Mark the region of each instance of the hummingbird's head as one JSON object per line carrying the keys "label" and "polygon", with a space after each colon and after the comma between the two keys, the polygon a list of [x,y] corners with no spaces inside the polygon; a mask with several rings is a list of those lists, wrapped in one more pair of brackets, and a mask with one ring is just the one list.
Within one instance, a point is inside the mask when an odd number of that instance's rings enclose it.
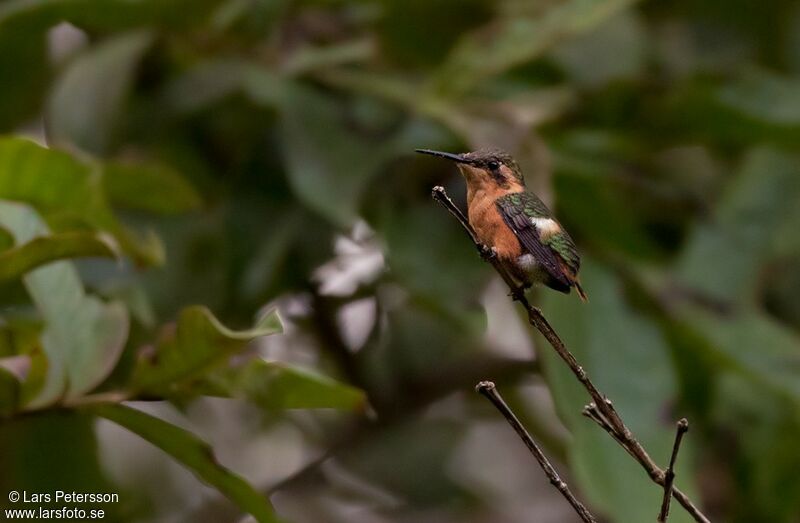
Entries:
{"label": "hummingbird's head", "polygon": [[455,162],[468,184],[489,184],[496,185],[504,189],[510,189],[524,186],[524,180],[520,168],[511,156],[504,151],[497,149],[485,149],[466,153],[456,154],[417,148],[416,152],[445,158]]}

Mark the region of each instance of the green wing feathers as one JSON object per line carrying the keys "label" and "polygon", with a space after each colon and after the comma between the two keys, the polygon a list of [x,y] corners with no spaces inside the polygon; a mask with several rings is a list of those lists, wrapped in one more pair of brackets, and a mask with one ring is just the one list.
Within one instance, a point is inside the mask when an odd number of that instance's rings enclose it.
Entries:
{"label": "green wing feathers", "polygon": [[552,214],[545,204],[534,194],[529,192],[523,192],[521,193],[516,193],[505,196],[503,199],[508,201],[509,204],[521,208],[523,213],[530,217],[537,218],[552,218]]}
{"label": "green wing feathers", "polygon": [[536,255],[538,260],[545,265],[554,278],[563,282],[568,290],[573,285],[582,300],[587,301],[586,296],[578,281],[578,274],[580,267],[580,256],[572,239],[563,228],[553,234],[545,235],[534,226],[535,219],[549,219],[557,222],[549,209],[535,194],[528,192],[508,194],[498,199],[497,204],[509,224],[515,231],[526,250]]}
{"label": "green wing feathers", "polygon": [[562,230],[562,232],[553,235],[543,240],[543,243],[555,251],[574,275],[577,275],[580,268],[580,257],[576,247],[570,236]]}
{"label": "green wing feathers", "polygon": [[[576,247],[573,241],[567,232],[563,229],[559,232],[541,240],[543,244],[547,245],[561,257],[563,261],[573,274],[577,276],[580,266],[580,257]],[[553,214],[541,200],[534,194],[530,192],[523,192],[514,194],[507,196],[511,203],[522,207],[524,214],[532,218],[547,218],[555,220]]]}

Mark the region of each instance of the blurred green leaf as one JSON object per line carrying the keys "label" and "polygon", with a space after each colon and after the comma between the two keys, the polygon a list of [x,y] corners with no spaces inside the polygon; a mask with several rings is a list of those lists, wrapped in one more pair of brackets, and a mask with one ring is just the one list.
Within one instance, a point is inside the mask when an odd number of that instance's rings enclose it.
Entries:
{"label": "blurred green leaf", "polygon": [[22,382],[20,392],[20,405],[25,406],[30,405],[35,399],[39,398],[43,390],[48,383],[50,372],[50,366],[47,356],[43,347],[38,346],[29,354],[30,360],[30,367],[25,378]]}
{"label": "blurred green leaf", "polygon": [[627,137],[601,131],[578,130],[567,133],[562,140],[554,144],[555,162],[555,177],[554,184],[557,194],[557,213],[580,238],[585,238],[586,243],[622,251],[633,257],[655,257],[661,252],[648,228],[649,215],[656,206],[649,194],[643,191],[646,181],[640,181],[619,162],[618,157],[629,157],[637,154],[635,147]]}
{"label": "blurred green leaf", "polygon": [[278,522],[267,497],[259,493],[243,479],[218,463],[210,447],[191,433],[183,429],[140,411],[126,406],[109,404],[92,407],[88,411],[113,422],[133,432],[162,450],[191,470],[202,480],[218,490],[236,504],[240,509],[250,514],[260,523]]}
{"label": "blurred green leaf", "polygon": [[776,257],[783,257],[790,258],[800,256],[800,235],[794,234],[795,231],[800,230],[800,206],[792,206],[786,213],[781,221],[778,225],[772,239],[771,250]]}
{"label": "blurred green leaf", "polygon": [[4,198],[29,202],[44,211],[56,210],[63,212],[95,212],[100,215],[100,221],[108,221],[110,212],[103,204],[101,194],[96,190],[97,176],[89,167],[72,158],[69,154],[55,150],[50,150],[23,138],[5,137],[0,140],[0,194]]}
{"label": "blurred green leaf", "polygon": [[234,57],[226,58],[197,64],[170,80],[164,88],[162,97],[166,105],[178,113],[189,113],[206,107],[241,89],[247,66],[242,60]]}
{"label": "blurred green leaf", "polygon": [[138,164],[112,162],[105,165],[102,181],[105,191],[112,205],[162,214],[171,214],[182,213],[198,209],[202,203],[200,195],[194,188],[180,173],[165,165],[152,163]]}
{"label": "blurred green leaf", "polygon": [[718,101],[724,105],[755,119],[778,125],[795,126],[800,126],[800,99],[797,95],[800,85],[800,78],[784,76],[764,70],[750,70],[734,81],[721,87],[718,92]]}
{"label": "blurred green leaf", "polygon": [[387,210],[380,218],[379,229],[387,243],[386,248],[387,263],[391,268],[393,277],[405,287],[419,294],[427,296],[437,302],[438,297],[447,297],[444,305],[450,300],[457,304],[475,293],[474,289],[482,284],[491,273],[481,261],[476,249],[469,242],[458,225],[445,210],[429,204],[407,209]]}
{"label": "blurred green leaf", "polygon": [[[676,382],[669,358],[669,350],[657,327],[623,301],[621,284],[614,275],[590,260],[585,261],[581,279],[591,301],[585,305],[573,295],[564,296],[548,291],[543,296],[542,311],[600,390],[614,401],[615,406],[637,438],[658,462],[667,462],[674,434],[674,426],[662,417],[677,394]],[[660,487],[650,482],[642,469],[608,434],[581,415],[581,406],[590,402],[590,397],[552,349],[542,339],[537,345],[537,353],[543,360],[545,373],[559,413],[575,437],[569,447],[569,458],[580,487],[586,494],[589,502],[615,521],[651,521],[657,512],[663,492]],[[687,473],[676,479],[676,485],[691,494],[694,490],[692,476]],[[671,511],[671,521],[692,521],[684,511],[676,508]],[[691,443],[681,451],[681,469],[685,470],[691,450]]]}
{"label": "blurred green leaf", "polygon": [[318,70],[322,70],[353,62],[364,62],[376,55],[376,46],[373,40],[368,38],[362,38],[345,41],[334,45],[316,46],[308,46],[294,52],[285,61],[282,66],[282,72],[287,75],[294,76],[311,73]]}
{"label": "blurred green leaf", "polygon": [[20,381],[14,374],[3,366],[3,360],[0,360],[0,420],[9,416],[17,409],[19,402],[19,397]]}
{"label": "blurred green leaf", "polygon": [[38,322],[26,320],[4,318],[0,330],[0,367],[11,373],[19,382],[15,388],[15,403],[14,408],[18,409],[27,404],[38,395],[46,383],[48,366],[46,357],[41,346],[40,338],[42,329]]}
{"label": "blurred green leaf", "polygon": [[752,380],[740,373],[727,373],[719,382],[716,394],[720,400],[713,415],[715,423],[737,434],[737,444],[743,449],[735,466],[748,471],[748,474],[734,474],[732,479],[736,487],[737,498],[744,495],[747,499],[737,499],[732,505],[738,521],[790,521],[797,512],[800,492],[800,481],[795,472],[800,466],[800,455],[793,450],[800,435],[800,420],[796,401],[765,393],[763,385]]}
{"label": "blurred green leaf", "polygon": [[46,90],[46,83],[49,75],[46,54],[46,39],[44,30],[27,31],[22,28],[0,24],[0,132],[10,130],[35,113]]}
{"label": "blurred green leaf", "polygon": [[[30,272],[23,277],[24,284],[46,325],[41,340],[48,359],[46,384],[37,396],[30,401],[31,408],[49,405],[64,395],[68,398],[75,398],[92,389],[109,375],[123,350],[128,331],[128,311],[118,302],[104,303],[95,297],[86,294],[77,272],[70,262],[58,261]],[[15,234],[17,242],[23,243],[48,233],[47,227],[35,211],[26,205],[0,201],[0,223]]]}
{"label": "blurred green leaf", "polygon": [[29,30],[46,28],[65,20],[81,27],[98,30],[124,29],[148,24],[169,25],[175,27],[185,27],[203,19],[220,0],[7,0],[0,8],[0,33],[11,27],[17,27]]}
{"label": "blurred green leaf", "polygon": [[10,231],[6,230],[4,227],[0,226],[0,253],[14,246],[14,238]]}
{"label": "blurred green leaf", "polygon": [[575,230],[589,243],[622,251],[629,255],[639,257],[654,257],[659,253],[658,246],[650,240],[639,215],[629,206],[624,201],[620,194],[608,179],[566,175],[558,177],[555,184],[559,195],[563,195],[558,201],[558,213],[571,224],[575,224]]}
{"label": "blurred green leaf", "polygon": [[[273,109],[277,109],[283,106],[290,107],[297,107],[293,104],[302,103],[304,95],[313,98],[313,91],[307,91],[299,84],[293,84],[274,71],[266,68],[249,66],[243,70],[242,85],[245,93],[256,104]],[[330,105],[327,110],[333,110]]]}
{"label": "blurred green leaf", "polygon": [[117,221],[110,209],[103,193],[100,169],[79,162],[65,152],[47,149],[25,139],[0,137],[0,199],[23,201],[33,205],[47,220],[58,224],[63,222],[72,224],[76,222],[109,232],[117,239],[124,250],[138,262],[150,264],[159,263],[163,260],[163,249],[158,239],[152,236],[140,237],[127,229]]}
{"label": "blurred green leaf", "polygon": [[609,19],[583,34],[554,48],[551,55],[566,72],[575,83],[592,88],[599,88],[612,81],[636,78],[644,69],[646,57],[647,33],[642,18],[631,10],[624,10],[609,17]]}
{"label": "blurred green leaf", "polygon": [[[274,225],[267,237],[257,239],[258,248],[251,257],[247,267],[243,269],[239,292],[245,299],[252,300],[256,299],[259,293],[263,293],[273,285],[293,285],[287,270],[280,270],[286,266],[292,248],[296,246],[298,236],[308,241],[310,237],[301,235],[301,232],[310,228],[309,222],[314,223],[301,209],[296,209],[270,218]],[[301,272],[303,267],[297,267]],[[305,279],[304,274],[299,277]]]}
{"label": "blurred green leaf", "polygon": [[102,257],[115,258],[119,256],[118,248],[112,237],[107,235],[85,232],[68,232],[52,235],[37,237],[19,246],[0,252],[0,281],[19,278],[27,272],[37,267],[59,260],[83,257]]}
{"label": "blurred green leaf", "polygon": [[800,196],[800,158],[771,148],[763,147],[752,150],[745,156],[742,167],[730,182],[716,207],[713,222],[698,225],[679,258],[677,268],[678,278],[693,289],[717,299],[741,303],[755,298],[764,265],[788,243],[793,243],[793,234],[786,235],[786,225],[798,223],[793,218]]}
{"label": "blurred green leaf", "polygon": [[375,175],[380,164],[390,156],[386,143],[370,144],[354,135],[345,125],[344,115],[333,101],[311,90],[296,88],[286,99],[281,111],[280,129],[283,141],[283,152],[290,184],[299,199],[311,208],[340,226],[351,226],[357,215],[359,200],[365,185],[371,176]]}
{"label": "blurred green leaf", "polygon": [[107,299],[120,301],[125,305],[129,312],[132,319],[138,322],[144,327],[149,330],[156,326],[156,321],[155,312],[149,296],[142,285],[135,283],[129,283],[102,289],[101,294]]}
{"label": "blurred green leaf", "polygon": [[567,0],[542,7],[539,3],[528,6],[520,5],[519,12],[511,9],[488,26],[462,37],[434,78],[434,83],[437,91],[449,95],[463,94],[488,78],[501,73],[538,57],[563,40],[592,29],[612,15],[633,4],[636,0]]}
{"label": "blurred green leaf", "polygon": [[341,68],[323,72],[319,75],[325,82],[345,90],[372,96],[388,101],[408,109],[417,108],[421,111],[433,112],[426,109],[429,104],[442,105],[443,101],[437,100],[430,101],[418,95],[422,87],[421,83],[397,74],[378,74],[368,71]]}
{"label": "blurred green leaf", "polygon": [[744,310],[728,315],[719,315],[694,307],[687,307],[679,311],[679,317],[710,342],[699,346],[704,350],[711,351],[710,354],[720,365],[735,371],[766,389],[776,391],[795,401],[800,401],[800,336],[761,312]]}
{"label": "blurred green leaf", "polygon": [[[421,383],[435,389],[443,374],[456,375],[465,367],[466,362],[482,356],[487,347],[484,335],[487,325],[486,311],[476,303],[465,310],[463,304],[452,297],[454,304],[440,302],[429,296],[412,295],[404,305],[392,311],[388,318],[388,329],[392,334],[385,347],[380,348],[387,353],[379,361],[382,366],[372,369],[382,385],[381,390],[399,394],[402,398],[389,400],[393,403],[409,400],[400,393],[410,383]],[[385,397],[371,398],[376,401],[387,401]]]}
{"label": "blurred green leaf", "polygon": [[451,470],[453,458],[465,434],[459,420],[426,418],[414,423],[392,424],[373,438],[343,454],[342,462],[359,477],[365,478],[371,485],[382,486],[402,496],[418,510],[423,507],[435,510],[440,503],[467,502],[470,498]]}
{"label": "blurred green leaf", "polygon": [[114,37],[101,43],[75,59],[67,68],[56,83],[48,103],[46,118],[49,137],[56,145],[70,145],[98,155],[108,153],[116,134],[124,103],[134,78],[135,69],[143,54],[153,42],[153,35],[148,32],[134,32]]}
{"label": "blurred green leaf", "polygon": [[[54,492],[66,485],[78,492],[118,492],[118,487],[110,483],[104,476],[93,419],[87,415],[64,409],[58,409],[27,416],[20,416],[8,421],[0,422],[0,461],[3,465],[3,472],[0,476],[0,488],[5,492],[13,490],[32,492]],[[103,506],[106,520],[119,522],[121,510],[115,502]],[[19,504],[9,504],[6,495],[0,498],[0,508],[20,508]],[[56,503],[52,503],[46,508],[56,508]]]}
{"label": "blurred green leaf", "polygon": [[392,61],[408,66],[418,65],[439,66],[452,46],[461,35],[479,25],[491,17],[489,3],[478,0],[440,0],[436,1],[420,0],[394,0],[382,2],[384,9],[379,20],[378,32],[381,53]]}
{"label": "blurred green leaf", "polygon": [[242,349],[254,338],[281,332],[281,326],[277,313],[273,311],[261,318],[252,329],[245,331],[233,331],[223,326],[205,307],[193,306],[182,310],[175,326],[165,329],[157,343],[152,357],[142,357],[138,363],[131,381],[131,387],[137,391],[152,393],[166,393],[179,387],[183,381],[194,378],[218,364],[225,361],[231,356]]}
{"label": "blurred green leaf", "polygon": [[226,58],[196,64],[173,79],[165,87],[162,95],[166,104],[176,113],[189,113],[206,108],[236,93],[244,94],[257,105],[272,109],[279,108],[296,86],[283,75],[274,70],[255,63],[249,62],[237,57]]}
{"label": "blurred green leaf", "polygon": [[268,410],[333,408],[334,409],[359,409],[365,407],[366,399],[362,391],[318,373],[280,362],[256,359],[238,367],[222,369],[205,378],[200,386],[205,394],[228,397],[238,397],[247,399]]}

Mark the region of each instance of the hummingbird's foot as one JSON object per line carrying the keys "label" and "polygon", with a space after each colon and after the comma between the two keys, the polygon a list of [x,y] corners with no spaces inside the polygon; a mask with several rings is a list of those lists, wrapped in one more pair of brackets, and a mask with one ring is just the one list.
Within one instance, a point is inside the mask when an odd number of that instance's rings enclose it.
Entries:
{"label": "hummingbird's foot", "polygon": [[529,287],[521,284],[521,286],[515,287],[508,295],[515,301],[520,301],[524,298],[526,289]]}
{"label": "hummingbird's foot", "polygon": [[495,248],[487,246],[487,245],[482,243],[478,245],[478,250],[481,257],[484,261],[490,261],[496,257],[496,252]]}

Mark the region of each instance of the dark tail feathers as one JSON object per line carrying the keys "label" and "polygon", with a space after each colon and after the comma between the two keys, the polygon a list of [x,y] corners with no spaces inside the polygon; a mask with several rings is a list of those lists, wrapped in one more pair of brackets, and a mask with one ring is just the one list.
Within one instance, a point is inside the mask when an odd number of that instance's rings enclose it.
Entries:
{"label": "dark tail feathers", "polygon": [[582,287],[578,281],[575,281],[573,284],[576,291],[581,300],[585,303],[588,302],[588,297]]}

